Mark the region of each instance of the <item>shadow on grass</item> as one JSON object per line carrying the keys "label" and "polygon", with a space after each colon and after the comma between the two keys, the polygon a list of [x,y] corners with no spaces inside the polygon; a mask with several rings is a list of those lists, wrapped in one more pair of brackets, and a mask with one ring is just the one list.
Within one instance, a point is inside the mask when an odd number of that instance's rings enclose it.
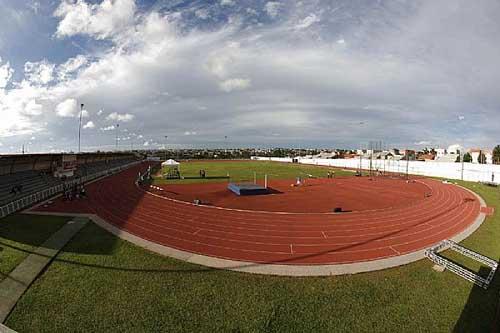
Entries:
{"label": "shadow on grass", "polygon": [[[172,273],[183,272],[190,273],[205,272],[220,271],[221,269],[200,266],[200,268],[194,269],[146,269],[133,268],[121,267],[110,266],[91,264],[87,264],[70,260],[57,258],[53,261],[56,262],[72,265],[92,268],[106,270],[129,272],[159,273]],[[18,251],[23,252],[28,255],[36,253],[33,251],[27,250],[16,246],[0,243],[2,245]],[[80,253],[97,252],[87,249],[90,247],[85,247],[85,250],[81,248],[77,251],[64,249],[67,253]],[[37,253],[37,255],[49,258],[51,256],[46,256],[42,254]],[[0,272],[0,278],[8,276]],[[115,237],[109,237],[108,239]],[[2,249],[0,246],[0,252]],[[98,244],[101,245],[102,243]]]}
{"label": "shadow on grass", "polygon": [[[500,332],[500,324],[497,311],[499,303],[500,280],[498,277],[498,271],[497,271],[488,289],[486,290],[481,287],[474,284],[469,295],[467,302],[462,311],[460,317],[454,327],[453,332]],[[488,275],[491,270],[491,267],[482,266],[476,274],[483,277]],[[450,286],[450,292],[452,292],[453,286]]]}
{"label": "shadow on grass", "polygon": [[[46,207],[41,209],[50,212],[57,212],[66,216],[53,216],[24,215],[22,214],[12,215],[0,220],[0,245],[29,253],[34,253],[15,245],[15,243],[38,247],[42,244],[76,215],[80,213],[86,214],[90,213],[98,215],[109,222],[119,227],[127,223],[142,200],[145,193],[137,189],[134,183],[140,170],[142,172],[149,166],[148,162],[143,164],[123,171],[119,173],[100,180],[94,183],[86,185],[87,198],[65,202],[61,197]],[[92,254],[111,254],[117,240],[112,238],[109,242],[103,243],[98,246],[90,246],[77,253]],[[14,244],[2,243],[2,239],[15,242]]]}

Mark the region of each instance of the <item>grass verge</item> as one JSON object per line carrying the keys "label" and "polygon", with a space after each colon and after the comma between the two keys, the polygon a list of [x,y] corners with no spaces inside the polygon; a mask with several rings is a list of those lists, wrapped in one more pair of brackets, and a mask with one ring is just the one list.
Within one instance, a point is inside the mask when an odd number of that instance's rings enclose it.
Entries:
{"label": "grass verge", "polygon": [[[343,176],[347,175],[352,176],[353,172],[333,168],[308,165],[261,161],[248,161],[223,161],[219,162],[207,161],[197,161],[181,162],[180,169],[180,173],[187,179],[175,180],[169,180],[163,179],[160,175],[155,178],[154,184],[184,184],[206,182],[236,182],[249,181],[253,182],[254,178],[254,173],[256,173],[258,180],[262,182],[266,173],[271,181],[274,179],[294,179],[297,177],[307,178],[309,174],[315,177],[326,177],[328,171],[335,171],[335,176]],[[199,170],[205,170],[207,178],[199,178]]]}
{"label": "grass verge", "polygon": [[29,216],[22,215],[13,215],[0,220],[0,282],[36,248],[40,245],[67,222],[69,218],[61,217]]}
{"label": "grass verge", "polygon": [[[500,288],[500,279],[495,278],[487,291],[477,287],[448,271],[442,273],[434,272],[431,261],[423,260],[402,267],[376,272],[346,276],[311,278],[295,278],[263,276],[211,269],[156,255],[119,239],[92,224],[84,228],[66,247],[46,271],[27,292],[7,321],[7,325],[22,332],[255,332],[488,332],[494,319]],[[486,220],[482,227],[461,244],[496,260],[500,259],[500,242],[499,191],[482,185],[463,183],[480,194],[498,213]]]}

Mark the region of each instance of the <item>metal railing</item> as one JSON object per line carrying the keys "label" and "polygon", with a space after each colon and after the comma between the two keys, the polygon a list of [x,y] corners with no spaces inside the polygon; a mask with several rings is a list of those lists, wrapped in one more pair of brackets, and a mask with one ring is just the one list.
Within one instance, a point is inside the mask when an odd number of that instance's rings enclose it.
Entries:
{"label": "metal railing", "polygon": [[[426,251],[426,256],[435,263],[440,266],[485,289],[488,288],[498,267],[498,263],[491,259],[476,252],[470,250],[450,240],[445,240]],[[438,252],[447,248],[457,252],[465,256],[475,260],[491,268],[487,278],[482,277],[471,271],[457,264],[450,260],[439,255]]]}
{"label": "metal railing", "polygon": [[129,168],[142,162],[140,161],[135,161],[130,163],[88,175],[56,185],[35,193],[22,197],[0,207],[0,219],[14,213],[34,205],[50,198],[58,194],[63,192],[64,189],[75,185],[75,184],[86,183],[99,178],[112,175]]}

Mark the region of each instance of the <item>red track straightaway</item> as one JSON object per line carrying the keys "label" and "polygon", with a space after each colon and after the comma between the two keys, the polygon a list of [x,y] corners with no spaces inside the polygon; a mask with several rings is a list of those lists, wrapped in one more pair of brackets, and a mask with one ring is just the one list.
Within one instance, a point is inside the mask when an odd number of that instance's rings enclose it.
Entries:
{"label": "red track straightaway", "polygon": [[430,179],[418,180],[429,188],[431,195],[410,205],[383,209],[338,214],[312,213],[286,213],[243,211],[205,206],[198,206],[165,198],[145,191],[137,187],[134,182],[138,172],[147,168],[146,163],[87,186],[88,199],[68,202],[59,199],[52,204],[38,207],[36,211],[72,213],[92,213],[121,229],[142,238],[165,246],[192,253],[226,259],[249,262],[288,265],[315,265],[355,263],[399,256],[429,247],[444,239],[450,238],[472,225],[480,213],[480,202],[473,194],[457,186]]}

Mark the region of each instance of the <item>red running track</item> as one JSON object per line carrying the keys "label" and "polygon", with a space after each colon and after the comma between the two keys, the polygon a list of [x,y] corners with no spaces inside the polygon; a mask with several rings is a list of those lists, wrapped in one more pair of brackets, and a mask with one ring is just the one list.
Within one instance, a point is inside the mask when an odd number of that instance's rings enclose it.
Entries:
{"label": "red running track", "polygon": [[404,179],[357,177],[347,177],[307,179],[302,186],[292,187],[293,180],[271,180],[269,184],[272,194],[261,195],[238,196],[227,190],[228,182],[187,184],[174,184],[162,185],[150,188],[150,192],[173,199],[192,203],[196,199],[201,200],[204,205],[211,205],[219,207],[257,211],[305,213],[331,213],[334,207],[339,207],[348,212],[353,211],[371,210],[410,205],[425,198],[429,190],[427,186],[418,182],[407,183]]}
{"label": "red running track", "polygon": [[88,199],[65,203],[61,198],[50,205],[38,207],[37,211],[73,213],[94,213],[119,228],[147,240],[176,249],[214,257],[247,262],[304,265],[314,265],[352,263],[388,258],[406,254],[429,247],[444,239],[450,238],[472,225],[480,213],[480,202],[473,194],[457,186],[429,179],[418,180],[429,187],[431,195],[408,206],[339,214],[311,213],[283,213],[243,211],[196,205],[176,201],[143,191],[134,184],[135,177],[144,164],[87,186]]}

